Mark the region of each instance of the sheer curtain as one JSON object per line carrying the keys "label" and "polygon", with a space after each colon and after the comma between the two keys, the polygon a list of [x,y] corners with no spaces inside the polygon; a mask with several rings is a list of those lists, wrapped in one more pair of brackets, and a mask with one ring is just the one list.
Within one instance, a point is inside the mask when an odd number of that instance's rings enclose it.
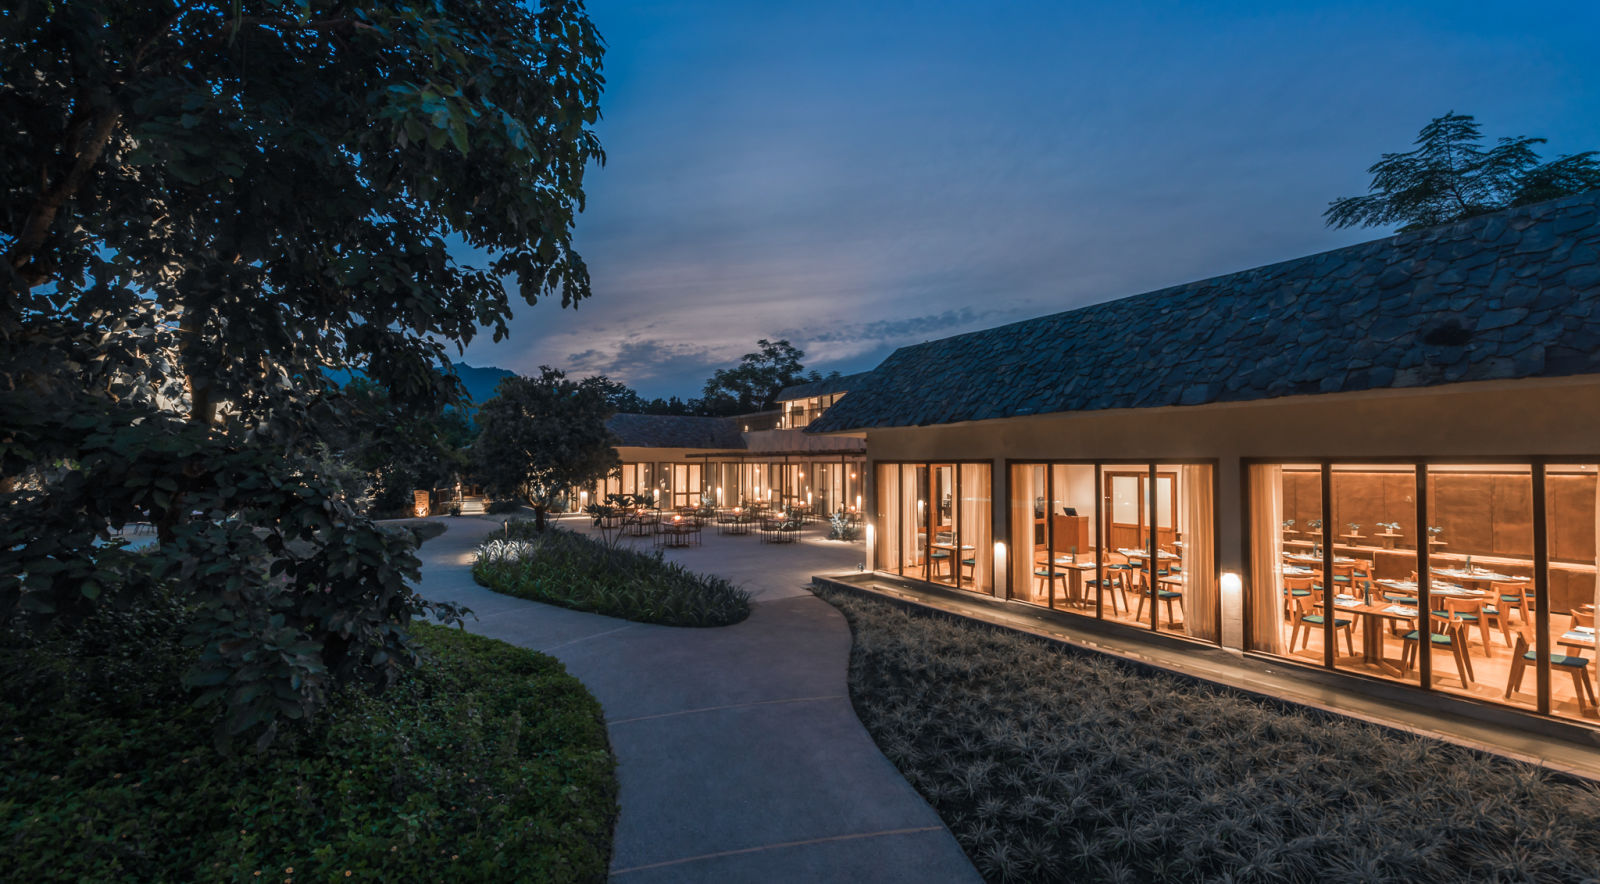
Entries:
{"label": "sheer curtain", "polygon": [[[1600,478],[1597,478],[1595,502],[1596,568],[1593,596],[1591,600],[1594,606],[1592,610],[1594,617],[1590,624],[1596,629],[1596,636],[1600,636]],[[1593,656],[1592,663],[1595,669],[1595,679],[1600,681],[1600,647]]]}
{"label": "sheer curtain", "polygon": [[875,508],[876,512],[875,542],[879,548],[875,551],[875,569],[897,572],[900,553],[899,507],[900,481],[898,465],[878,464],[876,468]]}
{"label": "sheer curtain", "polygon": [[1035,519],[1034,498],[1042,495],[1042,490],[1035,487],[1033,479],[1036,468],[1033,464],[1013,464],[1011,468],[1011,490],[1010,511],[1011,541],[1008,553],[1008,563],[1011,576],[1011,594],[1013,598],[1033,602],[1034,588],[1033,565],[1036,554],[1034,544]]}
{"label": "sheer curtain", "polygon": [[1183,550],[1183,569],[1185,577],[1184,630],[1190,636],[1212,642],[1218,641],[1216,614],[1220,605],[1214,554],[1214,523],[1212,469],[1209,465],[1191,465],[1181,466],[1181,506],[1186,527]]}
{"label": "sheer curtain", "polygon": [[906,576],[913,576],[923,579],[927,576],[919,571],[923,561],[927,514],[925,501],[919,496],[918,466],[905,464],[901,466],[901,523],[903,532],[901,542],[901,559]]}
{"label": "sheer curtain", "polygon": [[972,577],[972,589],[983,592],[993,592],[993,547],[992,534],[991,467],[986,464],[962,464],[958,466],[961,497],[959,518],[962,544],[973,547],[971,551],[962,550],[960,558],[971,558],[974,562]]}
{"label": "sheer curtain", "polygon": [[1285,653],[1282,631],[1282,523],[1283,471],[1280,465],[1255,465],[1250,468],[1249,487],[1251,538],[1251,584],[1247,589],[1246,605],[1249,611],[1250,633],[1248,638],[1248,649],[1277,654]]}

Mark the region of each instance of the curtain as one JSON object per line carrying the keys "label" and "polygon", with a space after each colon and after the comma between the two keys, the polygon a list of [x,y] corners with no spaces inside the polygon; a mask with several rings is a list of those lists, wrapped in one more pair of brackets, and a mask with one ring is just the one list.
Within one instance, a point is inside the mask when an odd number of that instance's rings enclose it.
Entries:
{"label": "curtain", "polygon": [[926,577],[919,570],[923,561],[927,515],[925,497],[919,496],[918,465],[901,465],[900,523],[902,532],[901,545],[901,559],[906,576]]}
{"label": "curtain", "polygon": [[876,511],[875,541],[878,547],[875,551],[875,568],[879,570],[897,571],[900,553],[899,513],[900,505],[899,465],[881,465],[876,466],[877,484],[875,489]]}
{"label": "curtain", "polygon": [[971,557],[974,561],[972,589],[982,592],[993,592],[993,557],[991,477],[992,468],[986,464],[960,464],[958,468],[962,501],[959,514],[961,542],[974,548],[969,551],[962,551],[958,558]]}
{"label": "curtain", "polygon": [[1217,613],[1220,602],[1214,556],[1214,531],[1213,486],[1210,465],[1191,465],[1181,466],[1180,506],[1185,527],[1183,554],[1183,570],[1185,575],[1184,632],[1190,636],[1212,642],[1221,640],[1217,632]]}
{"label": "curtain", "polygon": [[1250,633],[1247,639],[1249,649],[1276,654],[1285,653],[1282,629],[1282,525],[1283,471],[1280,465],[1253,465],[1249,477],[1251,575],[1251,585],[1246,588],[1246,605],[1249,611]]}
{"label": "curtain", "polygon": [[1035,555],[1034,538],[1035,523],[1034,498],[1042,492],[1034,486],[1033,478],[1036,467],[1030,464],[1011,465],[1011,489],[1010,514],[1011,536],[1008,553],[1008,563],[1011,575],[1011,594],[1013,598],[1033,602],[1034,582],[1032,572]]}

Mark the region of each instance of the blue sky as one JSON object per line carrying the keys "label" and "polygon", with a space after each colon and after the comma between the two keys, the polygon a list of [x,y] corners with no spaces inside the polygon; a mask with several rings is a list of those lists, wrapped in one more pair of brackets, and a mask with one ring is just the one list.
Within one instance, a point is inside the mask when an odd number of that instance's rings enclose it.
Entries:
{"label": "blue sky", "polygon": [[1488,136],[1545,135],[1550,155],[1600,147],[1600,3],[1272,4],[969,2],[589,2],[590,14],[609,43],[600,135],[609,161],[591,172],[576,242],[593,272],[595,296],[575,311],[547,302],[518,309],[509,341],[473,343],[465,361],[531,372],[542,364],[624,380],[647,395],[694,395],[712,369],[734,361],[761,337],[787,337],[807,352],[809,367],[850,371],[872,367],[893,348],[1371,239],[1389,231],[1330,231],[1320,217],[1329,200],[1366,191],[1366,168],[1384,151],[1404,150],[1425,121],[1448,110],[1476,115]]}

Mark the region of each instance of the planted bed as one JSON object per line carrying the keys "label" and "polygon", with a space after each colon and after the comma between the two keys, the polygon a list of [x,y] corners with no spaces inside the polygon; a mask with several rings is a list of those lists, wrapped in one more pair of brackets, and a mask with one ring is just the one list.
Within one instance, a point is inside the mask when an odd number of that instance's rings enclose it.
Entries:
{"label": "planted bed", "polygon": [[574,532],[553,527],[538,533],[531,521],[513,520],[500,535],[480,546],[473,568],[474,579],[496,592],[635,621],[678,626],[722,626],[740,622],[749,615],[749,594],[722,577],[698,574],[663,558],[660,553],[646,554],[609,544]]}
{"label": "planted bed", "polygon": [[854,637],[849,684],[856,712],[883,751],[940,814],[982,874],[991,881],[1595,881],[1600,874],[1600,787],[1528,765],[1298,707],[1266,702],[1171,675],[1143,673],[1110,658],[977,623],[918,612],[832,588],[817,590],[850,620]]}

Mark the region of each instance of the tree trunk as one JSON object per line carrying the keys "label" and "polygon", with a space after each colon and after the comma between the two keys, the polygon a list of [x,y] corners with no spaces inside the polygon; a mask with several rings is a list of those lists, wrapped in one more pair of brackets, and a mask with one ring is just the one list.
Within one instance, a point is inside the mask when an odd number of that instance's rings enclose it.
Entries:
{"label": "tree trunk", "polygon": [[546,515],[547,511],[545,506],[540,504],[535,504],[534,507],[536,531],[542,533],[546,530]]}

